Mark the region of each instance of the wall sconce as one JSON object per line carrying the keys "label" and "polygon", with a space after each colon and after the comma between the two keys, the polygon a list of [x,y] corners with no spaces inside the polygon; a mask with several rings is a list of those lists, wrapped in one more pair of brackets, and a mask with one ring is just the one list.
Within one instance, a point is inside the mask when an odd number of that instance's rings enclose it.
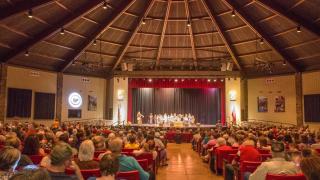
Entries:
{"label": "wall sconce", "polygon": [[124,98],[124,90],[119,89],[117,92],[117,97],[118,101],[122,101]]}
{"label": "wall sconce", "polygon": [[229,97],[230,101],[236,101],[236,91],[232,90],[230,91],[229,92]]}

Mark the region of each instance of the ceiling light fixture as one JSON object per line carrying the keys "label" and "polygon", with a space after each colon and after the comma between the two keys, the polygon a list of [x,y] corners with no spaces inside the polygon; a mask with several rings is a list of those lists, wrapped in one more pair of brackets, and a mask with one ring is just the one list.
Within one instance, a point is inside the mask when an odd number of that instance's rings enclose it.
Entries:
{"label": "ceiling light fixture", "polygon": [[191,23],[190,20],[188,20],[187,25],[189,27],[191,27]]}
{"label": "ceiling light fixture", "polygon": [[284,60],[282,64],[284,66],[288,65],[286,64],[288,63]]}
{"label": "ceiling light fixture", "polygon": [[96,39],[94,39],[93,44],[95,47],[97,44],[97,43]]}
{"label": "ceiling light fixture", "polygon": [[261,37],[260,42],[261,45],[264,44],[264,39],[262,38]]}
{"label": "ceiling light fixture", "polygon": [[26,50],[24,55],[27,57],[29,56],[29,54],[28,50]]}
{"label": "ceiling light fixture", "polygon": [[142,21],[142,25],[145,25],[146,23],[144,18]]}
{"label": "ceiling light fixture", "polygon": [[60,30],[60,34],[63,35],[64,35],[64,30],[63,26]]}
{"label": "ceiling light fixture", "polygon": [[301,28],[299,24],[297,27],[297,33],[300,33],[301,32]]}
{"label": "ceiling light fixture", "polygon": [[28,16],[30,19],[33,18],[33,13],[32,9],[29,9],[28,14]]}
{"label": "ceiling light fixture", "polygon": [[103,9],[107,10],[106,9],[108,8],[107,3],[105,0],[103,4]]}
{"label": "ceiling light fixture", "polygon": [[235,17],[236,16],[235,11],[233,8],[231,15],[233,17]]}

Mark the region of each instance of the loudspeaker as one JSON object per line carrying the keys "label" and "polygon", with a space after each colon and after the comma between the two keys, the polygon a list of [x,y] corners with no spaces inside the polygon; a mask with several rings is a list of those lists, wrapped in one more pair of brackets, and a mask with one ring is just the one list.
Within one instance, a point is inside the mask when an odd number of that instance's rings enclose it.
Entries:
{"label": "loudspeaker", "polygon": [[127,63],[121,63],[121,70],[123,71],[127,71],[128,70]]}
{"label": "loudspeaker", "polygon": [[129,71],[133,71],[133,64],[127,64],[127,70]]}
{"label": "loudspeaker", "polygon": [[229,62],[228,62],[226,67],[227,71],[232,71],[233,69],[233,63]]}

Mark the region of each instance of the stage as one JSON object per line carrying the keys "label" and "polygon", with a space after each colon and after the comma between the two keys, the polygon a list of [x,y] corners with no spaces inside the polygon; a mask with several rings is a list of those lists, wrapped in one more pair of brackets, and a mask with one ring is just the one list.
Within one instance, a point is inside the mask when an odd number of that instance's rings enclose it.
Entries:
{"label": "stage", "polygon": [[214,128],[217,126],[215,125],[210,125],[200,124],[199,126],[197,125],[180,126],[172,126],[168,125],[164,124],[166,125],[152,124],[132,124],[129,126],[136,127],[145,127],[160,128],[187,128],[191,129],[200,128]]}

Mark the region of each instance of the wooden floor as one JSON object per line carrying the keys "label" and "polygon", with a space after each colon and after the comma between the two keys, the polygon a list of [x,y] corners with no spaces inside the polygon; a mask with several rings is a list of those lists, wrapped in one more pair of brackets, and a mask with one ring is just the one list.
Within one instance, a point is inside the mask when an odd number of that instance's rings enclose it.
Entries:
{"label": "wooden floor", "polygon": [[214,180],[223,180],[223,176],[217,176],[210,172],[209,168],[207,163],[203,163],[201,159],[198,154],[191,149],[191,144],[178,144],[170,143],[167,148],[168,150],[168,155],[169,159],[167,167],[160,167],[157,176],[157,180]]}

